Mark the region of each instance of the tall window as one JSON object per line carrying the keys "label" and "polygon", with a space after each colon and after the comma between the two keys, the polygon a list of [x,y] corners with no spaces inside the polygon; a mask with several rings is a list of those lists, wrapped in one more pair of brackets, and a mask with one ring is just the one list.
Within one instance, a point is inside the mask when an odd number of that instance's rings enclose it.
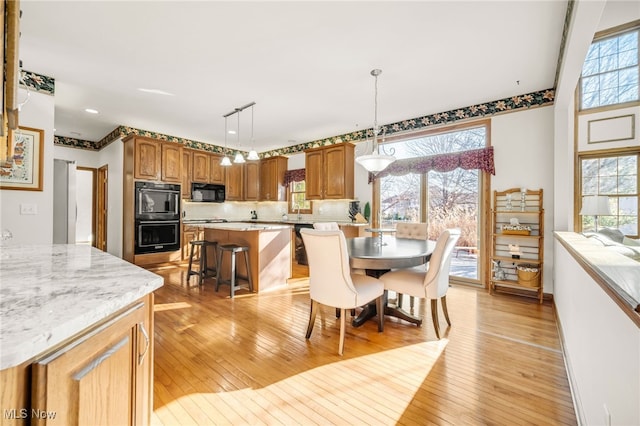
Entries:
{"label": "tall window", "polygon": [[[639,200],[639,193],[638,166],[640,153],[605,156],[582,156],[580,160],[581,174],[581,196],[596,195],[608,196],[612,215],[598,217],[599,226],[617,228],[626,235],[636,237],[639,233],[638,222]],[[595,218],[591,216],[581,216],[582,229],[590,229],[594,227]]]}
{"label": "tall window", "polygon": [[[449,172],[430,171],[426,174],[410,174],[402,176],[388,176],[380,179],[380,210],[383,227],[394,227],[398,221],[427,222],[429,227],[429,239],[436,240],[443,230],[449,228],[461,228],[461,234],[452,262],[451,275],[467,278],[474,281],[479,281],[479,261],[478,255],[480,242],[479,216],[481,201],[479,170],[464,170],[459,168]],[[383,145],[385,150],[394,149],[396,158],[413,158],[483,148],[487,145],[487,130],[485,125],[466,129],[403,140]]]}
{"label": "tall window", "polygon": [[602,39],[593,42],[589,50],[583,66],[580,85],[581,89],[581,109],[587,109],[639,100],[639,52],[638,47],[640,30],[636,29],[631,31]]}

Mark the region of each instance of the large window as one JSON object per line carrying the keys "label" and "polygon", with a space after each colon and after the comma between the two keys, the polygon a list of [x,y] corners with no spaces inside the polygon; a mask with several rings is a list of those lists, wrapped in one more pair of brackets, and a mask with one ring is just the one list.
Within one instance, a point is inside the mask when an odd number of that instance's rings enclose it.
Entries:
{"label": "large window", "polygon": [[[429,227],[429,239],[435,240],[445,228],[461,228],[461,235],[453,256],[451,275],[479,281],[480,215],[481,195],[480,174],[478,170],[464,170],[459,168],[449,172],[431,171],[425,174],[409,174],[402,176],[388,176],[380,179],[380,211],[383,227],[394,227],[398,221],[427,222]],[[484,148],[487,143],[486,126],[476,127],[402,140],[383,145],[385,150],[395,149],[395,156],[400,159],[426,156]]]}
{"label": "large window", "polygon": [[[595,195],[608,196],[611,215],[598,217],[598,227],[609,227],[618,229],[628,236],[638,237],[639,186],[638,173],[639,154],[634,154],[602,156],[585,155],[580,158],[581,176],[581,196]],[[595,217],[586,215],[581,217],[582,230],[594,229],[595,225]]]}
{"label": "large window", "polygon": [[587,109],[639,100],[639,56],[638,43],[640,30],[636,29],[631,31],[594,41],[590,47],[583,66],[580,84],[581,92],[581,109]]}

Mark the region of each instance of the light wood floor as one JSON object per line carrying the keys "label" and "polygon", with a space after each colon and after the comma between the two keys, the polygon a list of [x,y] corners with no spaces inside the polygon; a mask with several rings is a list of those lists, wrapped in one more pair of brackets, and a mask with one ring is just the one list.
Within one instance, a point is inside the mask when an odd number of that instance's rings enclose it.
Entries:
{"label": "light wood floor", "polygon": [[[192,275],[190,285],[185,283],[186,270],[182,268],[153,270],[165,277],[165,286],[157,291],[155,301],[155,372],[153,425],[278,424],[424,425],[429,424],[485,424],[504,425],[529,424],[577,424],[559,342],[553,308],[548,302],[540,306],[536,300],[506,295],[489,296],[485,291],[459,286],[450,287],[447,298],[452,327],[442,330],[443,339],[437,341],[429,313],[422,328],[388,317],[383,333],[378,333],[375,320],[355,329],[347,325],[344,356],[338,356],[339,321],[333,308],[322,307],[311,338],[304,340],[309,310],[308,282],[303,279],[295,280],[288,288],[259,295],[240,290],[233,299],[228,299],[228,286],[223,286],[217,294],[212,279],[200,288]],[[417,313],[423,313],[426,305],[421,302]],[[441,314],[441,326],[446,324]]]}

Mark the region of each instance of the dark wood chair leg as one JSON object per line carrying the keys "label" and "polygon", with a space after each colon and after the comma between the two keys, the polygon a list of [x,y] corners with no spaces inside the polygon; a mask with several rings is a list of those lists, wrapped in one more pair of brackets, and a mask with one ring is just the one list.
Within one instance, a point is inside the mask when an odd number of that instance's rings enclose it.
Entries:
{"label": "dark wood chair leg", "polygon": [[316,301],[312,300],[311,299],[310,314],[309,321],[306,334],[306,339],[309,339],[311,335],[314,325],[317,312],[317,307],[318,303]]}
{"label": "dark wood chair leg", "polygon": [[376,304],[378,320],[378,332],[382,332],[384,329],[384,295],[382,295],[376,299]]}
{"label": "dark wood chair leg", "polygon": [[431,299],[431,304],[432,318],[437,338],[440,339],[439,326],[438,318],[437,305],[437,299]]}
{"label": "dark wood chair leg", "polygon": [[443,297],[442,295],[441,301],[443,312],[448,325],[451,326],[451,323],[449,318],[446,300],[446,295],[444,295]]}

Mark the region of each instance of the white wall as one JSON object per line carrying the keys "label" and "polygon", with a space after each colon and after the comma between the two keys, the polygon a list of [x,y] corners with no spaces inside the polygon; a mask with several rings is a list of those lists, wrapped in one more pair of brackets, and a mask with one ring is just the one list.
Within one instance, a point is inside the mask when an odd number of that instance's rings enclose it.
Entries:
{"label": "white wall", "polygon": [[[52,244],[53,216],[53,154],[54,96],[38,93],[31,93],[28,103],[23,106],[19,116],[19,124],[24,127],[30,127],[44,130],[43,183],[43,191],[0,190],[0,228],[10,230],[14,237],[7,244]],[[37,208],[37,215],[20,215],[20,206],[23,203],[35,204]],[[20,88],[17,99],[22,100],[26,98],[26,90]]]}
{"label": "white wall", "polygon": [[99,166],[108,165],[108,178],[107,211],[108,216],[107,227],[107,252],[116,256],[122,257],[122,232],[123,198],[123,165],[124,145],[119,138],[100,151]]}
{"label": "white wall", "polygon": [[53,150],[53,158],[75,162],[77,167],[99,168],[99,161],[100,153],[97,151],[88,150],[76,148],[72,148],[58,145],[54,145]]}
{"label": "white wall", "polygon": [[494,147],[494,158],[496,175],[492,177],[491,184],[492,190],[502,191],[511,188],[543,189],[543,206],[545,210],[544,221],[544,263],[543,267],[544,287],[544,292],[549,293],[553,291],[552,269],[553,265],[553,238],[554,216],[554,178],[553,167],[554,161],[553,128],[553,107],[542,107],[493,117],[491,121],[491,142]]}
{"label": "white wall", "polygon": [[640,425],[640,329],[584,270],[559,242],[555,241],[555,255],[556,261],[554,301],[558,315],[558,321],[563,339],[563,348],[579,419],[583,425],[606,425],[605,406],[611,416],[611,425]]}
{"label": "white wall", "polygon": [[107,212],[108,216],[107,225],[107,252],[121,258],[122,254],[122,209],[123,203],[122,199],[123,177],[123,143],[119,139],[109,144],[99,152],[59,146],[54,146],[54,158],[75,161],[77,166],[95,168],[99,168],[105,165],[108,165],[108,185],[107,204],[108,208]]}

